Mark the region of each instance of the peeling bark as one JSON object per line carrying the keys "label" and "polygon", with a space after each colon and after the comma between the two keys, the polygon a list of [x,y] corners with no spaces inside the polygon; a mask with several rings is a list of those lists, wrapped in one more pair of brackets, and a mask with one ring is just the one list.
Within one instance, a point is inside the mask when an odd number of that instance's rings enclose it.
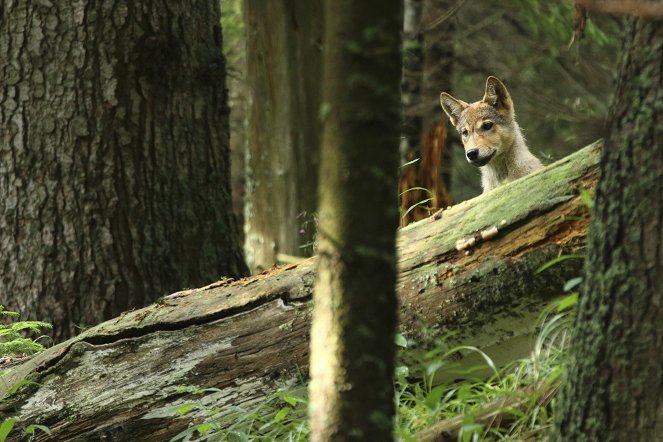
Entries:
{"label": "peeling bark", "polygon": [[[161,440],[175,434],[203,415],[194,413],[178,419],[160,419],[159,409],[189,400],[176,386],[193,384],[222,390],[209,399],[219,406],[248,405],[296,381],[300,369],[306,371],[314,264],[312,259],[300,264],[279,268],[251,278],[221,281],[204,288],[176,293],[145,309],[128,312],[113,320],[105,322],[12,368],[0,380],[0,394],[5,395],[19,380],[30,377],[39,382],[0,404],[0,418],[16,415],[29,423],[38,422],[49,426],[58,441],[83,441],[107,437],[116,440]],[[405,334],[415,334],[424,325],[458,332],[458,341],[483,348],[499,364],[528,354],[532,347],[532,336],[540,310],[561,292],[562,283],[580,273],[581,262],[573,259],[536,275],[533,270],[561,253],[574,253],[584,246],[588,216],[577,190],[592,187],[597,179],[598,143],[530,175],[444,211],[441,219],[429,218],[401,229],[398,235],[400,318]],[[471,237],[475,238],[475,245],[464,251],[457,251],[456,242]],[[499,229],[497,236],[480,241],[480,232],[493,226]],[[460,362],[477,363],[469,356]]]}

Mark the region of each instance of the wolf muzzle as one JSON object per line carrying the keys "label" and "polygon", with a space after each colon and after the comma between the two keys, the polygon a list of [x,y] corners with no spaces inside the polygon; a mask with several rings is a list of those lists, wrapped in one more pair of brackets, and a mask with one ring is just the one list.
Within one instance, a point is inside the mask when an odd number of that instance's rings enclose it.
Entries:
{"label": "wolf muzzle", "polygon": [[481,167],[487,164],[492,158],[495,154],[497,150],[492,150],[488,155],[480,156],[480,149],[471,149],[466,152],[466,157],[469,163],[477,167]]}

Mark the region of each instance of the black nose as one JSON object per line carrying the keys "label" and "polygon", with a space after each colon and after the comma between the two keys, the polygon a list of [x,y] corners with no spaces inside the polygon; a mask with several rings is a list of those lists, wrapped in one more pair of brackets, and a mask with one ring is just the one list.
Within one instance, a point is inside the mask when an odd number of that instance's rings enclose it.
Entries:
{"label": "black nose", "polygon": [[469,161],[473,161],[477,159],[479,154],[479,149],[471,149],[466,152],[466,156]]}

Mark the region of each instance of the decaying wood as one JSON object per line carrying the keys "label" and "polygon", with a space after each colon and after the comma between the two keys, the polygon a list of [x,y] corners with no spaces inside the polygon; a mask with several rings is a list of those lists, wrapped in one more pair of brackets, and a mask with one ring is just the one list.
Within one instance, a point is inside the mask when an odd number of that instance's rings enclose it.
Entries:
{"label": "decaying wood", "polygon": [[[0,395],[5,396],[18,381],[28,378],[36,382],[0,403],[0,421],[7,416],[19,416],[24,423],[46,424],[58,441],[119,440],[166,440],[205,414],[193,412],[180,418],[164,419],[162,409],[191,399],[177,387],[184,385],[219,388],[206,399],[222,407],[230,405],[249,405],[290,384],[306,371],[314,262],[309,260],[246,279],[221,281],[207,287],[175,293],[146,308],[128,312],[53,347],[22,364],[9,368],[0,379]],[[532,328],[542,307],[561,292],[563,281],[580,274],[580,260],[570,260],[535,275],[538,266],[563,253],[576,252],[584,246],[588,216],[578,190],[595,186],[599,147],[597,143],[529,176],[441,212],[441,219],[430,217],[399,231],[399,289],[402,330],[413,335],[424,326],[455,331],[457,340],[481,347],[499,363],[526,355],[531,349]],[[461,242],[467,246],[458,251],[457,244]]]}

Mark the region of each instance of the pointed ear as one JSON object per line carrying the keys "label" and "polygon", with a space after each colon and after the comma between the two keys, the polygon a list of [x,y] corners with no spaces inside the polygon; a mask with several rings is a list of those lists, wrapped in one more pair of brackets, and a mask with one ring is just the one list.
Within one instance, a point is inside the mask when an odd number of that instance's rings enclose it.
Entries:
{"label": "pointed ear", "polygon": [[503,109],[509,111],[513,111],[513,102],[505,86],[500,80],[493,76],[489,76],[486,82],[485,93],[482,102],[486,103],[498,109]]}
{"label": "pointed ear", "polygon": [[468,105],[465,101],[459,100],[444,92],[440,96],[440,101],[442,108],[449,118],[453,126],[456,126],[460,117],[462,113]]}

